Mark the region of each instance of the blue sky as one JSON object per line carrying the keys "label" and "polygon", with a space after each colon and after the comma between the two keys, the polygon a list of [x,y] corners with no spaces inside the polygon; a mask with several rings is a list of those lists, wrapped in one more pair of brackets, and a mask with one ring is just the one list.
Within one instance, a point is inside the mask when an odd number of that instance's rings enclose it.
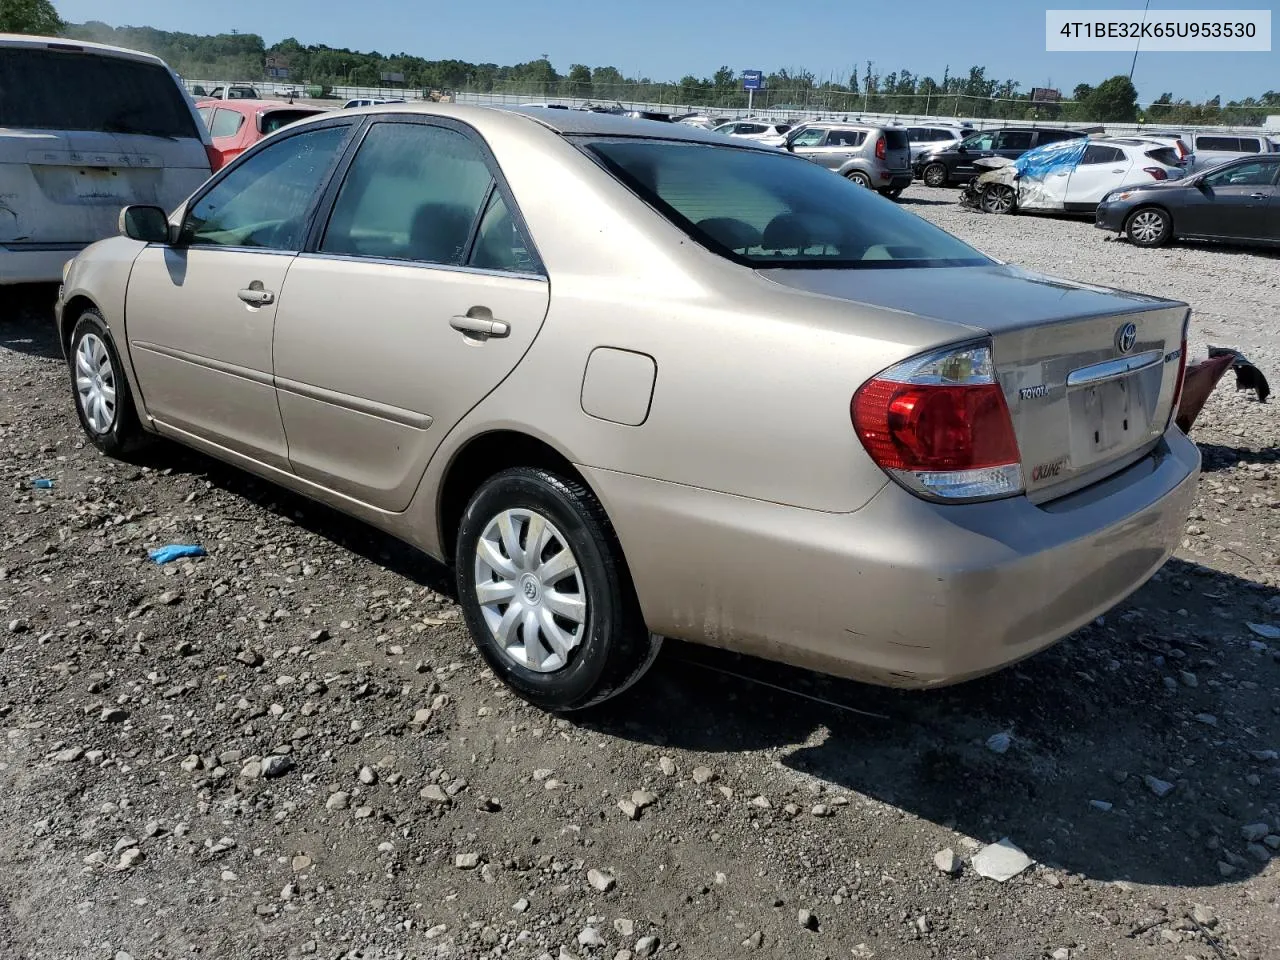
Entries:
{"label": "blue sky", "polygon": [[[431,4],[406,0],[133,0],[53,0],[64,20],[87,20],[198,33],[237,31],[262,35],[269,44],[286,37],[352,49],[506,64],[547,56],[562,74],[572,62],[617,66],[625,75],[672,81],[687,73],[708,77],[723,63],[736,69],[803,69],[844,79],[856,64],[860,77],[870,59],[880,75],[903,68],[940,78],[947,64],[954,73],[985,64],[990,78],[1019,80],[1024,87],[1052,85],[1068,93],[1079,82],[1093,83],[1130,69],[1131,53],[1045,53],[1044,10],[1076,7],[1141,11],[1141,0],[1126,3],[1007,0],[917,0],[869,3],[828,0],[788,3],[777,0],[657,0],[613,5],[585,0],[488,0]],[[1141,53],[1134,78],[1143,103],[1166,91],[1197,101],[1221,94],[1224,102],[1280,88],[1280,51],[1262,53]],[[1152,0],[1158,9],[1268,9],[1272,0],[1194,1]]]}

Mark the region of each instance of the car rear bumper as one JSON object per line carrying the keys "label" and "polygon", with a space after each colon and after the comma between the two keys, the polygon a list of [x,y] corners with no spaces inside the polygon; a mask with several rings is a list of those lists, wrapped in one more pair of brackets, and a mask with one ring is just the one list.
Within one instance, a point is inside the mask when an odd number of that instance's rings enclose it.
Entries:
{"label": "car rear bumper", "polygon": [[31,247],[15,244],[0,244],[0,285],[53,282],[61,281],[63,267],[67,261],[72,259],[88,244],[43,244]]}
{"label": "car rear bumper", "polygon": [[875,184],[877,189],[884,190],[896,190],[910,186],[914,178],[910,169],[902,170],[878,170],[875,175]]}
{"label": "car rear bumper", "polygon": [[663,635],[728,648],[837,675],[898,687],[933,687],[985,674],[1044,649],[1124,599],[1162,566],[1179,540],[1194,494],[1200,453],[1175,427],[1148,457],[1090,488],[1038,507],[1023,498],[969,505],[936,505],[919,499],[888,482],[863,509],[847,514],[831,514],[751,500],[590,468],[583,469],[615,523],[650,630]]}

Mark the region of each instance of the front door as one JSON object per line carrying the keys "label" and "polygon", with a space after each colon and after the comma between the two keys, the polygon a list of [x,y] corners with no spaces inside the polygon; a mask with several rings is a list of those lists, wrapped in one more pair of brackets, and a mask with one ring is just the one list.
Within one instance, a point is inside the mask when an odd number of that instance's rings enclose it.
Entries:
{"label": "front door", "polygon": [[1197,186],[1189,190],[1186,208],[1175,213],[1175,228],[1179,234],[1226,239],[1255,240],[1266,238],[1268,231],[1267,219],[1276,173],[1276,164],[1268,159],[1238,161],[1204,176]]}
{"label": "front door", "polygon": [[1035,137],[1035,132],[1031,130],[1004,130],[998,134],[995,144],[995,155],[1013,160],[1017,159],[1032,147]]}
{"label": "front door", "polygon": [[150,245],[133,265],[126,296],[126,335],[142,398],[150,415],[161,423],[287,470],[287,450],[272,378],[273,327],[287,272],[303,242],[312,208],[352,126],[348,123],[303,132],[277,142],[235,168],[196,199],[186,212],[178,245]]}
{"label": "front door", "polygon": [[446,120],[388,119],[372,124],[346,173],[316,251],[299,256],[289,274],[277,318],[274,345],[276,383],[292,468],[300,476],[382,510],[399,511],[407,508],[432,453],[457,422],[504,379],[527,350],[541,326],[548,304],[548,285],[491,155],[470,129]]}
{"label": "front door", "polygon": [[1066,186],[1064,207],[1068,210],[1093,210],[1107,192],[1128,183],[1134,163],[1122,149],[1104,144],[1090,144],[1085,149],[1076,167],[1070,171]]}
{"label": "front door", "polygon": [[982,157],[989,157],[994,155],[996,136],[995,132],[987,132],[969,137],[956,147],[956,159],[952,172],[963,177],[970,177],[981,171],[985,172],[985,168],[979,168],[975,165],[974,161]]}

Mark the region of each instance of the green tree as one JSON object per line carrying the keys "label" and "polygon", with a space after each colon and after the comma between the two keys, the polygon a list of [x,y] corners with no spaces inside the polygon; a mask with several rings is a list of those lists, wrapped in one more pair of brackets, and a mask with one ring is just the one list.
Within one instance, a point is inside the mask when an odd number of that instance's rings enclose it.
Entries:
{"label": "green tree", "polygon": [[65,25],[50,0],[0,0],[0,32],[56,36],[62,31]]}
{"label": "green tree", "polygon": [[567,78],[570,83],[573,95],[583,97],[590,97],[592,90],[592,76],[590,68],[582,64],[571,64]]}
{"label": "green tree", "polygon": [[1118,75],[1105,80],[1085,98],[1085,103],[1088,119],[1103,122],[1134,122],[1137,118],[1137,91],[1127,76]]}

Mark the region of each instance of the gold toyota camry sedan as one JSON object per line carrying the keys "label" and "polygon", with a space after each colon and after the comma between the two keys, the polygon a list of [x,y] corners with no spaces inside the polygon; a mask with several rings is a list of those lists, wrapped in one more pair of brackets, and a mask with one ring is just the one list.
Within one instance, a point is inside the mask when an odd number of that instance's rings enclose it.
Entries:
{"label": "gold toyota camry sedan", "polygon": [[88,438],[110,456],[153,433],[188,445],[367,521],[453,566],[466,622],[485,661],[525,699],[554,711],[578,709],[618,693],[640,678],[666,637],[716,645],[875,683],[926,688],[984,674],[1045,648],[1131,594],[1165,562],[1180,535],[1199,468],[1198,449],[1171,423],[1181,386],[1190,311],[1186,303],[1048,278],[993,260],[886,199],[798,156],[687,127],[584,112],[393,104],[332,114],[283,128],[223,169],[175,211],[126,207],[118,235],[89,247],[67,266],[57,312],[77,412]]}

